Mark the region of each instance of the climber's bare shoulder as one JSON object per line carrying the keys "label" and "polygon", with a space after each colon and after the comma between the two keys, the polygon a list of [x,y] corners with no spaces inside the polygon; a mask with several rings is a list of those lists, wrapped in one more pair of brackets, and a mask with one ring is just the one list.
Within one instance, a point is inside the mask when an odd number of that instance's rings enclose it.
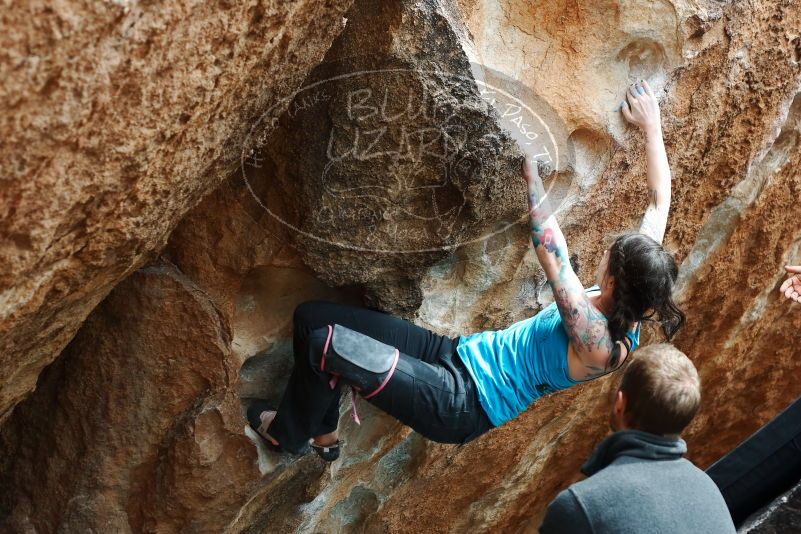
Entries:
{"label": "climber's bare shoulder", "polygon": [[555,277],[549,280],[562,321],[562,325],[569,339],[568,364],[569,376],[574,380],[588,380],[604,374],[608,368],[608,363],[614,346],[612,342],[607,320],[603,313],[597,308],[572,269],[565,268]]}
{"label": "climber's bare shoulder", "polygon": [[[571,379],[577,381],[586,381],[594,379],[606,374],[616,369],[610,367],[610,362],[611,352],[602,352],[600,351],[581,357],[577,351],[573,343],[570,343],[568,350],[568,372]],[[624,344],[618,341],[620,346],[621,354],[626,354],[627,350]]]}
{"label": "climber's bare shoulder", "polygon": [[589,362],[586,356],[583,360],[578,354],[572,341],[568,348],[568,373],[570,378],[575,381],[582,381],[589,380],[598,375],[600,375],[603,368],[603,362],[600,357]]}

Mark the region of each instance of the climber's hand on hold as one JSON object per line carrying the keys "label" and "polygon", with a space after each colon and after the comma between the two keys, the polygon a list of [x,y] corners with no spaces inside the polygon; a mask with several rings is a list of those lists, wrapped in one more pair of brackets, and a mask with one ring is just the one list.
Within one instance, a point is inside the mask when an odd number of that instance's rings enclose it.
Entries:
{"label": "climber's hand on hold", "polygon": [[801,265],[799,266],[785,266],[786,272],[791,275],[784,281],[779,290],[786,298],[801,303]]}
{"label": "climber's hand on hold", "polygon": [[536,182],[539,178],[537,162],[534,158],[528,155],[525,155],[521,167],[521,175],[525,182],[530,185]]}
{"label": "climber's hand on hold", "polygon": [[541,159],[536,159],[526,154],[521,166],[521,175],[526,183],[530,186],[540,182],[556,172],[551,163]]}
{"label": "climber's hand on hold", "polygon": [[659,105],[648,83],[644,80],[629,87],[626,94],[626,100],[621,105],[621,110],[627,121],[639,127],[647,133],[657,132],[661,132],[661,123]]}
{"label": "climber's hand on hold", "polygon": [[663,241],[667,223],[671,199],[672,179],[661,129],[660,111],[658,103],[647,81],[642,81],[629,87],[625,100],[621,105],[621,110],[626,120],[644,130],[646,134],[645,154],[646,158],[646,174],[648,189],[649,204],[643,217],[640,227],[640,232],[649,236],[659,243]]}

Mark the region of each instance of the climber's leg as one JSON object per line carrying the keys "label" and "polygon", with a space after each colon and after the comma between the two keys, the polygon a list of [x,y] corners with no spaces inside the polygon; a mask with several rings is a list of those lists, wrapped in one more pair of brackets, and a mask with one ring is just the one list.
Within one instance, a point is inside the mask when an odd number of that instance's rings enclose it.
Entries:
{"label": "climber's leg", "polygon": [[320,425],[313,434],[315,442],[322,445],[334,444],[337,440],[336,430],[338,425],[340,405],[340,398],[338,395],[329,405],[327,411],[323,417]]}
{"label": "climber's leg", "polygon": [[[323,301],[310,301],[297,306],[294,315],[295,336],[293,341],[296,345],[313,330],[329,325],[338,324],[366,335],[372,338],[397,348],[402,352],[431,363],[435,362],[442,355],[452,351],[457,340],[443,336],[404,320],[385,313],[358,307]],[[339,415],[339,395],[330,405],[315,436],[336,431]],[[296,349],[295,354],[297,360],[299,353]]]}
{"label": "climber's leg", "polygon": [[282,399],[277,409],[277,414],[267,429],[267,433],[278,442],[282,449],[295,453],[299,452],[307,446],[310,437],[333,432],[336,428],[336,421],[331,425],[331,411],[338,406],[341,387],[337,384],[332,387],[327,379],[313,370],[310,359],[322,353],[326,339],[326,332],[319,331],[296,340],[295,349],[295,364]]}
{"label": "climber's leg", "polygon": [[[314,371],[352,387],[366,399],[428,438],[439,442],[452,443],[464,443],[489,429],[491,425],[479,404],[476,389],[465,367],[455,351],[441,355],[433,364],[400,352],[397,348],[335,323],[311,332],[311,336],[326,337],[324,348],[310,355],[310,362]],[[358,399],[354,396],[354,416]]]}
{"label": "climber's leg", "polygon": [[295,451],[303,447],[310,437],[334,433],[338,423],[340,390],[338,386],[331,389],[326,378],[314,372],[309,358],[316,353],[309,350],[310,343],[321,351],[324,344],[321,334],[310,340],[312,332],[330,324],[338,324],[365,334],[425,361],[434,362],[441,356],[453,352],[456,340],[440,335],[388,314],[356,307],[320,301],[302,303],[294,312],[294,346],[295,366],[277,414],[268,431],[286,450]]}
{"label": "climber's leg", "polygon": [[493,427],[479,402],[475,386],[456,351],[441,356],[435,365],[401,353],[395,372],[382,390],[368,401],[399,420],[430,440],[445,443],[467,443]]}
{"label": "climber's leg", "polygon": [[308,301],[298,306],[294,312],[295,341],[324,326],[338,324],[345,327],[397,348],[401,351],[430,363],[434,362],[442,355],[453,351],[456,340],[433,332],[410,322],[388,314],[363,308],[323,301]]}

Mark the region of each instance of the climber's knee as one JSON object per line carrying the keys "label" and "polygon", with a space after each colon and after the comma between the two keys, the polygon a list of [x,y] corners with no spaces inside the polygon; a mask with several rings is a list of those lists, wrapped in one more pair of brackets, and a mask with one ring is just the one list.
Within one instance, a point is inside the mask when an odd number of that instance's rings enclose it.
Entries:
{"label": "climber's knee", "polygon": [[293,315],[293,321],[296,328],[311,324],[315,315],[315,310],[322,301],[309,300],[311,301],[306,301],[296,306]]}
{"label": "climber's knee", "polygon": [[386,384],[393,374],[400,355],[398,349],[340,325],[332,325],[313,331],[310,336],[310,348],[313,368],[317,371],[355,388],[367,398],[377,394]]}
{"label": "climber's knee", "polygon": [[302,345],[301,350],[302,354],[296,354],[296,358],[305,358],[309,363],[312,369],[319,374],[323,374],[321,370],[321,363],[323,354],[328,336],[328,326],[313,330],[301,340]]}

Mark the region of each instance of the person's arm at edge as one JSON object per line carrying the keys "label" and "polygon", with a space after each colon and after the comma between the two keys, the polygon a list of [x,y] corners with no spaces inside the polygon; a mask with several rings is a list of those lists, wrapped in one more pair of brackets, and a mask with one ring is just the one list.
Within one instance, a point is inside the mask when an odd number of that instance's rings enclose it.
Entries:
{"label": "person's arm at edge", "polygon": [[796,302],[801,303],[801,265],[795,266],[787,265],[785,268],[786,273],[790,276],[783,282],[779,290],[786,298]]}

